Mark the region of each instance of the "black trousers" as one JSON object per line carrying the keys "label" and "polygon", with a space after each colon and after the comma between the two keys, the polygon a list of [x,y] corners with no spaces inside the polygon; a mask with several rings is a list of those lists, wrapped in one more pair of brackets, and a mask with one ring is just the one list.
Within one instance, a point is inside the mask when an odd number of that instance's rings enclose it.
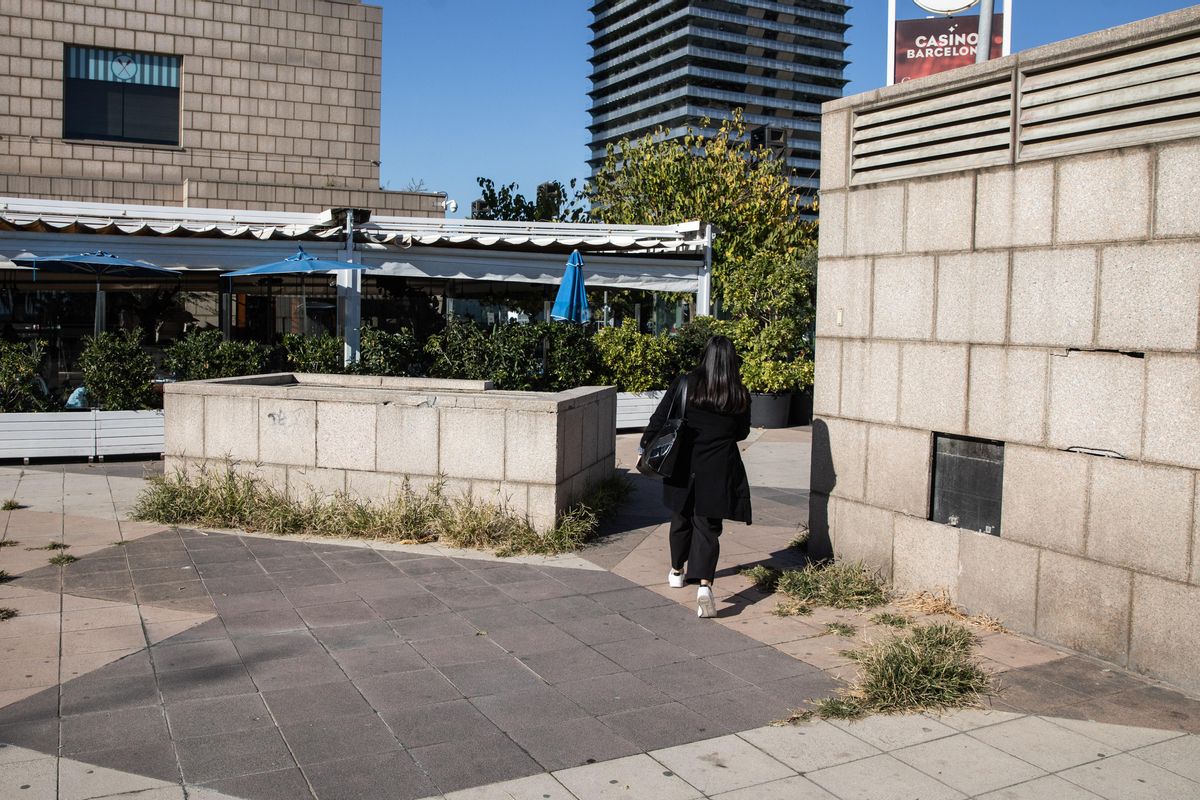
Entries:
{"label": "black trousers", "polygon": [[693,581],[706,580],[710,582],[714,580],[720,550],[719,541],[723,526],[722,519],[694,515],[694,498],[690,493],[682,512],[673,512],[669,536],[672,568],[681,571],[686,563],[686,578]]}

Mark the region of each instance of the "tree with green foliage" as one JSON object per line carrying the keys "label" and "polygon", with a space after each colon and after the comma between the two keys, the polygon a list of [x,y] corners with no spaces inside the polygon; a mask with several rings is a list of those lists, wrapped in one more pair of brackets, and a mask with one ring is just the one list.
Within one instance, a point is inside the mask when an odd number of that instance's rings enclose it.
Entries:
{"label": "tree with green foliage", "polygon": [[565,185],[556,180],[540,184],[534,199],[529,199],[519,192],[519,185],[515,181],[497,187],[492,179],[478,176],[477,182],[481,190],[481,197],[472,206],[472,219],[485,220],[539,222],[586,222],[586,212],[581,204],[582,194],[576,188],[576,180],[572,179]]}
{"label": "tree with green foliage", "polygon": [[256,342],[240,342],[227,340],[219,329],[191,330],[166,348],[163,366],[180,381],[212,379],[263,373],[270,353],[269,348]]}
{"label": "tree with green foliage", "polygon": [[327,333],[312,336],[295,333],[288,333],[283,335],[281,343],[289,369],[303,373],[338,374],[345,372],[343,341],[340,337]]}
{"label": "tree with green foliage", "polygon": [[151,407],[154,397],[152,382],[154,371],[153,359],[141,346],[142,331],[138,329],[113,332],[101,332],[98,336],[86,337],[79,362],[90,405],[101,410],[137,410]]}

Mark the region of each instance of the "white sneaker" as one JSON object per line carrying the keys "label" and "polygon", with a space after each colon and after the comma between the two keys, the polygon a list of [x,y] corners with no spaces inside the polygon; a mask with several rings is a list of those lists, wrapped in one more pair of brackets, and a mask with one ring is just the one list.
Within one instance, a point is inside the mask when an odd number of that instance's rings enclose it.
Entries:
{"label": "white sneaker", "polygon": [[683,588],[685,584],[685,579],[683,574],[672,569],[668,574],[668,583],[671,588]]}
{"label": "white sneaker", "polygon": [[698,606],[697,615],[701,618],[715,618],[717,614],[714,597],[710,586],[700,586],[697,595],[697,602]]}

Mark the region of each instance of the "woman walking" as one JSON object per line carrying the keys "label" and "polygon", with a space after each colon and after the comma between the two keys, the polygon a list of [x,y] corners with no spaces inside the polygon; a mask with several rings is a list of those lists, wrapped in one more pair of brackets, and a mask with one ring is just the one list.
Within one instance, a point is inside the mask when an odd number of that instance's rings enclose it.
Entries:
{"label": "woman walking", "polygon": [[699,582],[697,601],[699,617],[709,618],[717,616],[712,588],[719,554],[719,541],[724,519],[751,523],[751,500],[749,486],[737,443],[747,437],[750,429],[749,395],[740,378],[739,361],[731,340],[722,335],[709,338],[696,369],[675,379],[655,411],[640,441],[644,449],[668,420],[679,383],[687,380],[685,420],[677,446],[679,450],[672,475],[663,479],[663,502],[672,513],[670,532],[671,569],[668,575],[669,586],[682,589],[686,582]]}

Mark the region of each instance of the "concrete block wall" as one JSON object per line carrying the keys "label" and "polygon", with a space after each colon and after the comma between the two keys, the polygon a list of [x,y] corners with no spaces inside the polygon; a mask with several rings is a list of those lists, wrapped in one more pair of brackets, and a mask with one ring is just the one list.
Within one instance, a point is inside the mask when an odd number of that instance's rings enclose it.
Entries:
{"label": "concrete block wall", "polygon": [[[379,181],[382,8],[351,0],[8,0],[0,3],[0,129],[0,196],[314,212],[333,206],[357,205],[393,215],[442,216],[438,194],[381,191]],[[63,140],[63,57],[66,44],[175,55],[182,58],[180,147]]]}
{"label": "concrete block wall", "polygon": [[382,500],[396,493],[406,480],[418,491],[443,480],[447,494],[498,504],[528,518],[539,529],[551,528],[560,513],[613,473],[615,463],[616,394],[613,388],[587,387],[557,393],[501,392],[480,381],[437,381],[421,379],[279,374],[251,378],[171,383],[164,397],[166,469],[192,471],[203,465],[219,470],[232,463],[297,498],[343,492],[362,499]]}
{"label": "concrete block wall", "polygon": [[[1000,617],[1010,628],[1102,658],[1197,692],[1200,683],[1200,440],[1200,137],[1123,139],[1121,145],[1029,161],[927,174],[882,182],[854,181],[851,140],[856,111],[892,97],[920,98],[922,81],[825,105],[816,358],[812,523],[814,540],[842,558],[864,560],[890,576],[899,590],[944,589],[967,609]],[[999,537],[930,522],[933,433],[956,434],[1004,442],[1002,517]],[[1097,58],[1109,40],[1128,48],[1131,35],[1118,29],[1029,59]],[[1200,12],[1134,30],[1169,37],[1200,33]],[[1017,57],[971,74],[1021,70]],[[955,79],[947,78],[928,91],[944,95]]]}

